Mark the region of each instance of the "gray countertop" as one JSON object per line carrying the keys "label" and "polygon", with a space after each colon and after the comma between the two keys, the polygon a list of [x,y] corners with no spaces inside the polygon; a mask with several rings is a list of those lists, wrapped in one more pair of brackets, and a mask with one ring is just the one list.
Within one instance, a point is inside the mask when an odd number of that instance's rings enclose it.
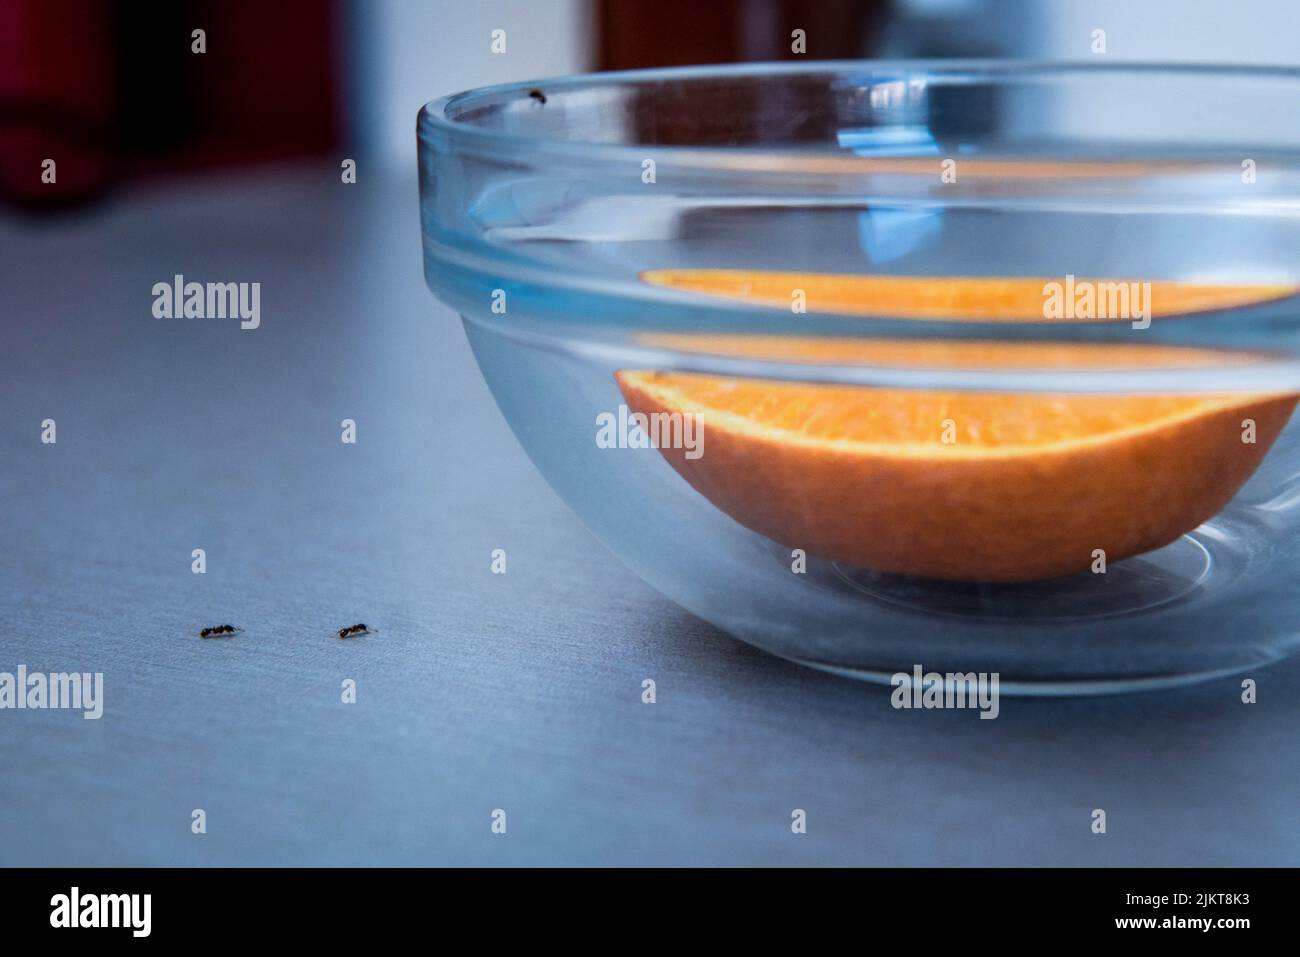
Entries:
{"label": "gray countertop", "polygon": [[[104,717],[90,722],[69,711],[0,710],[0,864],[302,864],[1300,864],[1300,660],[1257,671],[1259,703],[1241,704],[1239,678],[1142,696],[1063,700],[1005,699],[995,722],[966,711],[895,712],[885,690],[802,669],[753,650],[683,612],[624,569],[556,498],[518,447],[481,380],[458,320],[423,287],[415,183],[399,178],[343,186],[331,165],[137,193],[80,216],[2,222],[0,426],[0,670],[103,672]],[[164,322],[151,317],[152,285],[180,273],[197,280],[261,281],[262,328],[242,332],[234,322]],[[230,622],[245,630],[233,640],[200,641],[199,627]],[[359,620],[380,633],[345,643],[331,632]],[[1090,833],[1092,808],[1107,809],[1108,833]],[[341,419],[357,421],[357,445],[339,442]],[[490,552],[508,551],[508,574],[491,574]],[[791,833],[791,809],[807,810],[807,834]],[[40,443],[40,422],[57,420],[57,444]],[[191,574],[192,549],[206,549],[207,574]],[[643,678],[656,679],[658,703],[641,704]],[[206,811],[207,833],[191,833],[192,809]],[[507,810],[507,833],[490,832],[495,808]],[[357,703],[341,702],[343,680],[356,681]]]}

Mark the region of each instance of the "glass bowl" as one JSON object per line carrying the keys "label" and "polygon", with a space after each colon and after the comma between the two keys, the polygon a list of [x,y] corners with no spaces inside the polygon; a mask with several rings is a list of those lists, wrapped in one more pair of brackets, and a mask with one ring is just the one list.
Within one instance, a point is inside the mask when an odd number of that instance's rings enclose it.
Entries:
{"label": "glass bowl", "polygon": [[1247,670],[1292,653],[1300,617],[1300,432],[1290,416],[1300,389],[1300,72],[1284,69],[942,61],[750,65],[580,76],[471,91],[427,104],[418,123],[426,281],[461,317],[483,374],[514,433],[548,481],[608,547],[645,580],[692,613],[769,652],[836,673],[902,685],[914,674],[998,674],[1002,693],[1072,694],[1155,688]]}

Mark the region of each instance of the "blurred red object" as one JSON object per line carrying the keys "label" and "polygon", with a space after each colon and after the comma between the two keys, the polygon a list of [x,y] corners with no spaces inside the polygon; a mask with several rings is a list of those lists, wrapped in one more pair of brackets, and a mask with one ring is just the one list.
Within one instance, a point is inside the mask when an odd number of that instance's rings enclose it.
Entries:
{"label": "blurred red object", "polygon": [[[339,127],[335,48],[335,5],[327,0],[287,0],[272,4],[194,0],[157,4],[117,0],[7,0],[0,4],[0,196],[27,208],[43,208],[88,200],[119,179],[218,165],[235,165],[322,154],[337,142]],[[203,30],[200,53],[194,31]]]}
{"label": "blurred red object", "polygon": [[111,34],[110,4],[69,0],[8,0],[0,5],[0,190],[6,198],[25,206],[57,205],[79,200],[101,189],[113,173],[114,155],[109,140],[116,104],[113,52],[106,40]]}

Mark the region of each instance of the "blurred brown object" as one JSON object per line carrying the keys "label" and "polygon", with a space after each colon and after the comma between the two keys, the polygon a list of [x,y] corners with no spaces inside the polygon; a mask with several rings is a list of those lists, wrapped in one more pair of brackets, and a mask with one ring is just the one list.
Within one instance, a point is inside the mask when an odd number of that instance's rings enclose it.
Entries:
{"label": "blurred brown object", "polygon": [[[871,50],[888,9],[888,0],[666,0],[599,0],[597,5],[599,69],[610,70],[698,64],[801,59],[838,59],[863,57]],[[804,31],[805,50],[801,54],[793,50],[795,29]]]}
{"label": "blurred brown object", "polygon": [[[872,48],[887,9],[886,2],[850,2],[846,0],[727,0],[703,3],[686,0],[599,0],[599,68],[626,69],[734,62],[859,58]],[[734,146],[758,141],[796,143],[823,140],[827,136],[824,87],[813,79],[786,77],[740,86],[726,83],[658,84],[636,93],[628,112],[637,142],[661,145]],[[802,39],[804,52],[797,52],[797,39]]]}

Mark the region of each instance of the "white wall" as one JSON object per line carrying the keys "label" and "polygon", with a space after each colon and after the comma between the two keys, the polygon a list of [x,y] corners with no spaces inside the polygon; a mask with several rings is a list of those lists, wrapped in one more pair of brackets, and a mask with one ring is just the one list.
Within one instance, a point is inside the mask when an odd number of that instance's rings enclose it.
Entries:
{"label": "white wall", "polygon": [[[1012,32],[1015,55],[1036,59],[1091,62],[1137,61],[1300,66],[1300,2],[1293,0],[1042,0],[1028,6],[1034,16],[1031,28]],[[1161,94],[1149,82],[1133,90],[1151,114],[1169,119],[1168,133],[1178,142],[1220,144],[1255,138],[1259,130],[1271,128],[1275,137],[1300,143],[1300,111],[1278,111],[1275,101],[1245,96],[1189,99],[1170,92],[1167,109],[1160,109]],[[1022,117],[1027,122],[1064,133],[1105,133],[1116,141],[1146,139],[1147,131],[1130,123],[1130,113],[1116,102],[1080,93],[1040,104],[1048,113]],[[1105,53],[1099,55],[1092,50],[1093,30],[1105,31]]]}
{"label": "white wall", "polygon": [[[415,165],[414,127],[417,111],[425,102],[442,95],[484,85],[560,75],[591,69],[593,45],[590,8],[586,0],[374,0],[349,6],[346,16],[354,96],[357,133],[364,152],[387,167]],[[491,52],[492,30],[506,30],[506,53]]]}
{"label": "white wall", "polygon": [[1107,56],[1115,59],[1289,65],[1300,65],[1300,4],[1293,0],[1083,0],[1043,0],[1036,4],[1038,32],[1019,38],[1020,54],[1058,59],[1088,59],[1091,31],[1098,28],[1106,30]]}

